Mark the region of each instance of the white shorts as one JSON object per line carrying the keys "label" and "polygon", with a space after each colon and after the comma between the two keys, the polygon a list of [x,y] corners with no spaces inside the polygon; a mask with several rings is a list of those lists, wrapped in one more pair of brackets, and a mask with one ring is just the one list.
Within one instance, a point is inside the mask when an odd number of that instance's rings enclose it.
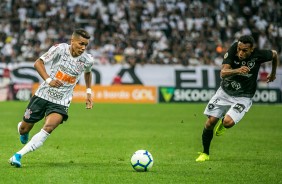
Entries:
{"label": "white shorts", "polygon": [[223,118],[226,114],[230,116],[236,124],[237,123],[244,117],[245,113],[249,110],[252,105],[252,101],[251,98],[243,97],[234,97],[229,95],[225,93],[221,87],[217,90],[217,91],[215,95],[211,98],[205,109],[204,114],[208,116],[211,116],[219,118]]}

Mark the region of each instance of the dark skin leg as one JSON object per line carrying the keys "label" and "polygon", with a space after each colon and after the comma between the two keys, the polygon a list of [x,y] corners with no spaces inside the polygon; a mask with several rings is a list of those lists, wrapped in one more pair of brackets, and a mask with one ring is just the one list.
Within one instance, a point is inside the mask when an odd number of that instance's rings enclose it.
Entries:
{"label": "dark skin leg", "polygon": [[227,115],[224,117],[223,124],[225,128],[230,128],[234,126],[235,124],[235,123],[232,118],[228,115]]}
{"label": "dark skin leg", "polygon": [[[63,119],[63,116],[60,114],[56,113],[52,113],[48,115],[45,120],[45,123],[42,129],[46,131],[46,132],[50,134],[52,131],[60,125]],[[32,123],[28,123],[22,120],[22,123],[19,129],[20,134],[22,135],[27,133],[33,128],[34,124]]]}
{"label": "dark skin leg", "polygon": [[206,122],[205,127],[205,128],[209,130],[213,130],[215,126],[219,119],[220,118],[212,117],[214,116],[209,116]]}
{"label": "dark skin leg", "polygon": [[[205,127],[202,134],[202,141],[203,149],[203,153],[207,153],[205,154],[209,155],[210,145],[213,138],[213,130],[217,123],[219,119],[220,118],[212,117],[214,116],[209,116],[206,122]],[[226,128],[230,128],[231,127],[235,124],[231,117],[227,115],[224,117],[223,124]]]}
{"label": "dark skin leg", "polygon": [[[215,126],[219,119],[220,118],[212,117],[214,116],[209,116],[206,122],[205,127],[205,128],[209,130],[213,130]],[[235,123],[232,118],[228,115],[227,115],[224,117],[223,124],[225,128],[230,128],[234,126],[235,124]]]}
{"label": "dark skin leg", "polygon": [[28,123],[23,120],[22,121],[21,125],[19,129],[19,133],[22,135],[27,133],[33,128],[34,124],[32,123]]}

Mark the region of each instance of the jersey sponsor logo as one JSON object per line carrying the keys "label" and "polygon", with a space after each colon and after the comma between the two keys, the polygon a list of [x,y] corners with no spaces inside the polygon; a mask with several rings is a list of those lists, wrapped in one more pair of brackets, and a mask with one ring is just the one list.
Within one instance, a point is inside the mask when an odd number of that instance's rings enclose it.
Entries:
{"label": "jersey sponsor logo", "polygon": [[26,109],[25,113],[24,114],[25,119],[29,119],[31,114],[32,114],[32,113],[31,109]]}
{"label": "jersey sponsor logo", "polygon": [[242,104],[237,103],[233,108],[235,112],[240,113],[245,109],[245,106]]}
{"label": "jersey sponsor logo", "polygon": [[231,82],[232,89],[233,87],[235,90],[239,90],[241,88],[241,84],[235,81]]}
{"label": "jersey sponsor logo", "polygon": [[240,74],[238,75],[250,78],[253,74]]}
{"label": "jersey sponsor logo", "polygon": [[241,63],[238,61],[234,60],[234,62],[237,66],[238,65]]}
{"label": "jersey sponsor logo", "polygon": [[75,65],[72,65],[70,62],[69,67],[70,68],[65,67],[64,65],[60,65],[59,68],[60,71],[70,76],[74,76],[75,75],[73,71],[73,68],[75,68]]}
{"label": "jersey sponsor logo", "polygon": [[75,84],[76,80],[76,77],[72,76],[69,75],[65,73],[60,70],[58,70],[55,76],[56,78],[64,82],[66,82],[70,84]]}
{"label": "jersey sponsor logo", "polygon": [[59,92],[55,89],[51,88],[49,89],[48,89],[47,93],[50,97],[55,99],[58,100],[62,100],[64,95],[64,93]]}

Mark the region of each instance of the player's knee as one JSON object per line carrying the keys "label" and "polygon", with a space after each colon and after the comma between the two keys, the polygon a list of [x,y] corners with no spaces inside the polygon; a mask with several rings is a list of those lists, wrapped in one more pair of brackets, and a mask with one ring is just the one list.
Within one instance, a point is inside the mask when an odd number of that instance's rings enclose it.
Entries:
{"label": "player's knee", "polygon": [[215,117],[209,116],[205,125],[205,128],[208,129],[212,130],[215,126],[219,119]]}
{"label": "player's knee", "polygon": [[28,133],[29,133],[30,129],[31,130],[33,126],[33,124],[24,123],[24,121],[19,128],[20,129],[18,129],[20,134],[22,135]]}
{"label": "player's knee", "polygon": [[225,116],[225,118],[223,120],[223,124],[225,128],[230,128],[235,125],[235,123],[233,119],[229,116]]}

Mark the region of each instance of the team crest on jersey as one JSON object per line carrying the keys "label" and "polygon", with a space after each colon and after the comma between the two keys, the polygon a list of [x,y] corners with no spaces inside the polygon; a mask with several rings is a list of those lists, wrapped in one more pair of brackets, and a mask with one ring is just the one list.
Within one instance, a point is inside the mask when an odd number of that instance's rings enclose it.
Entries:
{"label": "team crest on jersey", "polygon": [[247,63],[248,68],[251,69],[255,66],[255,62],[257,59],[258,58],[254,58],[249,61]]}
{"label": "team crest on jersey", "polygon": [[29,119],[31,114],[32,114],[32,111],[30,109],[26,109],[25,113],[24,114],[25,119]]}
{"label": "team crest on jersey", "polygon": [[81,60],[79,60],[76,65],[76,66],[75,70],[80,73],[81,72],[83,71],[84,67],[84,62],[81,62]]}

